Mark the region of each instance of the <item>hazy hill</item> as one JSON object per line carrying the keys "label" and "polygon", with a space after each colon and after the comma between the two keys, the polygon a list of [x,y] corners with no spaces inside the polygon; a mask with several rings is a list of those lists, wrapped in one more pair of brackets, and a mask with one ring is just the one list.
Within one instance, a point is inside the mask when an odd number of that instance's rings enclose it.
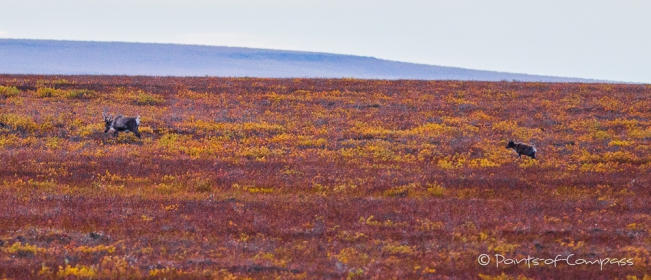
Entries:
{"label": "hazy hill", "polygon": [[348,77],[378,79],[476,80],[493,81],[506,80],[560,82],[595,82],[591,80],[475,70],[391,61],[369,57],[323,53],[244,48],[170,44],[36,40],[10,39],[0,39],[0,73],[15,74],[86,74],[183,76],[315,77],[333,78]]}

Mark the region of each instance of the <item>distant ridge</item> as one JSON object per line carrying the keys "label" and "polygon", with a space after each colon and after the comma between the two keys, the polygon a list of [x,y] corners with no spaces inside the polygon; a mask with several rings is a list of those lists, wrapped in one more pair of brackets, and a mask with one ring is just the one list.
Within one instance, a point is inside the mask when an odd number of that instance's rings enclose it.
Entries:
{"label": "distant ridge", "polygon": [[391,61],[369,57],[323,53],[230,47],[170,44],[42,40],[14,39],[0,39],[0,73],[9,74],[74,74],[136,75],[159,76],[198,76],[263,77],[286,78],[292,77],[329,78],[351,77],[365,79],[397,79],[498,81],[505,80],[555,82],[601,82],[596,80],[532,75],[478,70]]}

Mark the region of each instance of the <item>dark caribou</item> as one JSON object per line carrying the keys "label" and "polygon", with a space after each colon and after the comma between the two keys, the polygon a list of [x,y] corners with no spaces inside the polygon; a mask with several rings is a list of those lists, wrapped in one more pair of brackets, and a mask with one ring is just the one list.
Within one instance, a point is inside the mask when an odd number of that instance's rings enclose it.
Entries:
{"label": "dark caribou", "polygon": [[521,158],[521,155],[525,154],[523,155],[529,156],[534,159],[536,159],[536,157],[537,149],[534,147],[530,145],[522,143],[517,143],[511,140],[512,141],[509,141],[506,147],[507,149],[511,148],[517,152],[518,154],[517,158]]}
{"label": "dark caribou", "polygon": [[130,131],[134,133],[140,140],[141,137],[138,129],[140,122],[140,115],[134,118],[130,117],[124,117],[123,115],[119,115],[114,118],[111,114],[108,118],[104,112],[103,115],[106,128],[104,133],[106,133],[110,130],[114,130],[114,136],[118,136],[118,131]]}

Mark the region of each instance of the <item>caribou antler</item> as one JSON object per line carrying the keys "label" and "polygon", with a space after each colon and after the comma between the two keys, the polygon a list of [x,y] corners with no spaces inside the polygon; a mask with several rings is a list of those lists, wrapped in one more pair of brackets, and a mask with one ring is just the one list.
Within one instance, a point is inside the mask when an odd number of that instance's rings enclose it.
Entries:
{"label": "caribou antler", "polygon": [[103,112],[102,115],[105,121],[109,122],[113,120],[113,114],[109,115],[111,116],[106,116],[105,112]]}

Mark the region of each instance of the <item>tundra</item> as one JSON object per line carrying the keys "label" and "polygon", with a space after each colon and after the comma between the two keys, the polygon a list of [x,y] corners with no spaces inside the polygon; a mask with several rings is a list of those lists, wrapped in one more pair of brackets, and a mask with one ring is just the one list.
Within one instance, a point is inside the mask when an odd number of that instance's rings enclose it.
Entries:
{"label": "tundra", "polygon": [[110,130],[114,130],[114,136],[118,136],[118,131],[130,131],[134,133],[140,140],[141,136],[138,130],[138,127],[140,123],[140,115],[135,118],[129,117],[124,117],[123,115],[119,115],[113,118],[113,116],[107,117],[105,113],[103,113],[105,124],[106,129],[105,130],[105,134]]}
{"label": "tundra", "polygon": [[517,143],[513,141],[509,141],[506,147],[508,149],[510,148],[517,152],[518,154],[517,158],[521,158],[521,155],[525,154],[523,155],[529,156],[534,159],[536,159],[536,152],[537,152],[536,148],[530,145],[522,143]]}

